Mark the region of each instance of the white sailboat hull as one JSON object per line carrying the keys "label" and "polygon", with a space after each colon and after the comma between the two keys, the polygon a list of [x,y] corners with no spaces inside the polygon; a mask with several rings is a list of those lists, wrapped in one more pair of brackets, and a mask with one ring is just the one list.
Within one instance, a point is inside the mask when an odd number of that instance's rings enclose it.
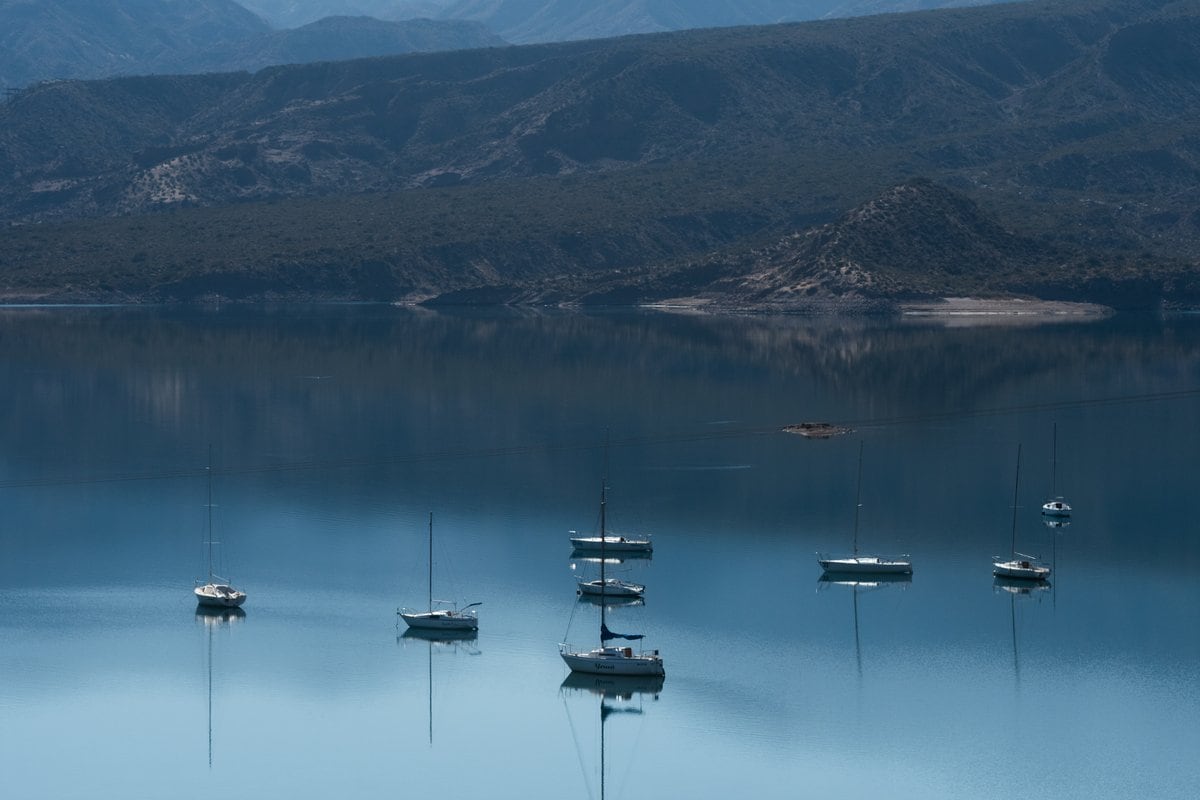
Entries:
{"label": "white sailboat hull", "polygon": [[830,573],[891,574],[912,574],[912,563],[908,559],[877,556],[854,556],[830,558],[818,556],[818,561],[823,570]]}
{"label": "white sailboat hull", "polygon": [[215,607],[232,608],[240,607],[246,599],[246,593],[225,584],[210,583],[195,587],[194,593],[200,605]]}
{"label": "white sailboat hull", "polygon": [[646,586],[613,578],[602,580],[580,580],[577,585],[581,594],[608,597],[640,597],[645,591]]}
{"label": "white sailboat hull", "polygon": [[1047,579],[1051,572],[1050,568],[1036,562],[1021,559],[1015,560],[994,562],[994,575],[1000,577],[1014,578],[1038,581]]}
{"label": "white sailboat hull", "polygon": [[410,611],[406,609],[400,612],[400,616],[409,627],[423,629],[450,630],[476,630],[478,626],[477,616],[471,612],[458,612],[447,610],[438,610],[423,612]]}
{"label": "white sailboat hull", "polygon": [[651,552],[653,548],[652,542],[648,539],[631,539],[620,536],[608,536],[600,537],[571,537],[570,541],[575,549],[588,551],[602,549],[607,552]]}
{"label": "white sailboat hull", "polygon": [[615,675],[666,676],[662,659],[657,650],[646,653],[634,653],[631,648],[602,647],[589,651],[572,651],[564,646],[560,651],[560,655],[569,668],[574,672],[590,674]]}

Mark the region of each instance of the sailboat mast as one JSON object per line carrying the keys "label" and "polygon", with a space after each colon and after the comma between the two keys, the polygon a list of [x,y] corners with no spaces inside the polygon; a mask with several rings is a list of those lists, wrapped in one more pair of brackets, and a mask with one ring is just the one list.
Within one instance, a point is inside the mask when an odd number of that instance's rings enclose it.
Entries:
{"label": "sailboat mast", "polygon": [[858,466],[856,496],[854,529],[853,548],[853,553],[856,557],[858,553],[857,539],[859,524],[859,514],[861,507],[861,483],[862,467],[863,443],[861,440],[858,461]]}
{"label": "sailboat mast", "polygon": [[207,477],[207,549],[208,581],[210,584],[214,582],[213,567],[213,544],[212,537],[213,533],[212,520],[212,444],[209,445],[208,462],[206,469]]}
{"label": "sailboat mast", "polygon": [[1057,426],[1057,422],[1053,423],[1052,446],[1052,488],[1051,497],[1056,497],[1056,458]]}
{"label": "sailboat mast", "polygon": [[428,574],[427,578],[428,594],[428,610],[432,611],[432,573],[433,555],[432,512],[429,513],[428,537]]}
{"label": "sailboat mast", "polygon": [[432,639],[428,643],[428,715],[429,723],[428,736],[430,747],[433,743],[432,695]]}
{"label": "sailboat mast", "polygon": [[607,480],[606,475],[602,480],[602,490],[600,506],[600,579],[601,601],[601,628],[602,632],[606,622],[606,612],[605,593],[607,588],[606,581],[606,496]]}
{"label": "sailboat mast", "polygon": [[1015,560],[1016,553],[1015,548],[1016,527],[1018,494],[1021,451],[1021,443],[1018,444],[1016,470],[1014,484],[1014,494],[1012,508],[1012,541],[1011,546],[1012,556]]}
{"label": "sailboat mast", "polygon": [[852,589],[854,620],[854,624],[857,670],[860,683],[862,678],[862,666],[858,608],[858,587],[856,584]]}
{"label": "sailboat mast", "polygon": [[206,625],[207,629],[208,691],[207,703],[208,719],[208,765],[211,771],[213,760],[212,710],[213,670],[213,629],[216,625],[212,623]]}
{"label": "sailboat mast", "polygon": [[601,719],[600,728],[600,799],[604,800],[605,794],[605,712],[604,699],[602,694],[600,702]]}

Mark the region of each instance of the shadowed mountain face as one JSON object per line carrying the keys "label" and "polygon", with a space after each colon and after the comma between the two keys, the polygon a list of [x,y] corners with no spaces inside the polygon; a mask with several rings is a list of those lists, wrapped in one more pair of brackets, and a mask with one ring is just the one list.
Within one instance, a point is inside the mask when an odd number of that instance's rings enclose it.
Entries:
{"label": "shadowed mountain face", "polygon": [[[12,286],[54,290],[47,276],[79,267],[72,284],[84,296],[110,286],[137,297],[237,296],[456,297],[464,300],[625,301],[721,291],[757,304],[811,296],[889,298],[991,289],[1067,296],[1084,291],[1147,302],[1192,296],[1179,268],[1200,254],[1200,223],[1193,198],[1200,172],[1200,80],[1200,6],[1168,0],[1068,0],[878,17],[283,67],[247,74],[126,79],[34,87],[0,106],[0,216],[23,222],[208,206],[214,211],[62,227],[51,238],[58,249],[38,245],[39,231],[11,229],[0,241],[0,259]],[[96,273],[89,251],[123,267],[125,284]],[[1144,279],[1137,293],[1127,291],[1130,273]]]}
{"label": "shadowed mountain face", "polygon": [[182,204],[210,205],[285,196],[385,190],[521,177],[605,172],[654,164],[788,154],[819,165],[832,159],[887,167],[893,176],[945,174],[962,184],[1008,193],[1016,183],[1038,191],[1184,191],[1195,183],[1200,156],[1190,132],[1200,114],[1200,85],[1183,65],[1197,63],[1200,14],[1192,3],[1173,15],[1168,0],[1044,3],[784,26],[723,30],[268,69],[254,75],[146,78],[37,86],[0,107],[0,216],[15,219],[137,212]]}

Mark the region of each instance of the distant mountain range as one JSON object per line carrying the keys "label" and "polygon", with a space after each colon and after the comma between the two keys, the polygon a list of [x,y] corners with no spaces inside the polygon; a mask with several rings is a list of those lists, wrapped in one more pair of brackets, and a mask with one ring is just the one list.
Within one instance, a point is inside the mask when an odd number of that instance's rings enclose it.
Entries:
{"label": "distant mountain range", "polygon": [[394,20],[424,18],[435,18],[455,0],[238,0],[242,5],[264,19],[277,29],[285,29],[299,27],[329,16],[366,16],[386,20]]}
{"label": "distant mountain range", "polygon": [[480,22],[506,40],[519,43],[551,42],[702,28],[768,24],[926,9],[981,5],[1001,0],[243,0],[243,4],[278,27],[292,27],[332,15],[365,15],[386,19],[429,18],[467,20]]}
{"label": "distant mountain range", "polygon": [[352,0],[99,0],[0,0],[0,88],[20,88],[41,80],[100,78],[127,75],[253,70],[272,65],[496,46],[511,42],[545,42],[721,26],[760,24],[931,7],[977,5],[993,0],[687,0]]}
{"label": "distant mountain range", "polygon": [[267,33],[218,43],[191,54],[179,54],[172,63],[173,71],[191,73],[239,70],[254,71],[270,65],[299,64],[411,53],[501,46],[508,44],[479,23],[467,21],[418,19],[403,21],[383,21],[369,17],[327,17],[298,28]]}
{"label": "distant mountain range", "polygon": [[103,77],[112,75],[154,72],[181,52],[193,52],[223,40],[240,40],[268,33],[267,23],[232,0],[28,0],[0,0],[0,82],[7,87],[21,87],[38,80]]}
{"label": "distant mountain range", "polygon": [[487,47],[505,43],[478,22],[454,20],[413,20],[401,22],[361,18],[324,19],[294,30],[274,31],[263,20],[232,0],[37,0],[0,0],[0,85],[19,88],[40,80],[107,77],[125,75],[254,70],[268,65],[345,59],[413,52]]}
{"label": "distant mountain range", "polygon": [[1026,4],[270,68],[257,73],[66,82],[33,87],[0,106],[0,218],[11,224],[0,237],[0,272],[9,297],[176,299],[343,298],[491,302],[636,302],[677,298],[760,308],[881,308],[905,298],[1012,292],[1139,306],[1200,303],[1200,254],[1200,4],[1192,0],[1042,0]]}

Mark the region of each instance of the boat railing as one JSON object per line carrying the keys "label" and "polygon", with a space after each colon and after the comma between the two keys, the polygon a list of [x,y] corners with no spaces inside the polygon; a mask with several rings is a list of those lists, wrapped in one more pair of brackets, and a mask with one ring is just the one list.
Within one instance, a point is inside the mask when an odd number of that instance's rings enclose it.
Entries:
{"label": "boat railing", "polygon": [[865,554],[842,553],[838,554],[818,551],[816,554],[819,560],[833,560],[872,559],[885,562],[890,561],[911,561],[911,554],[907,553],[897,554],[879,554],[877,553]]}

